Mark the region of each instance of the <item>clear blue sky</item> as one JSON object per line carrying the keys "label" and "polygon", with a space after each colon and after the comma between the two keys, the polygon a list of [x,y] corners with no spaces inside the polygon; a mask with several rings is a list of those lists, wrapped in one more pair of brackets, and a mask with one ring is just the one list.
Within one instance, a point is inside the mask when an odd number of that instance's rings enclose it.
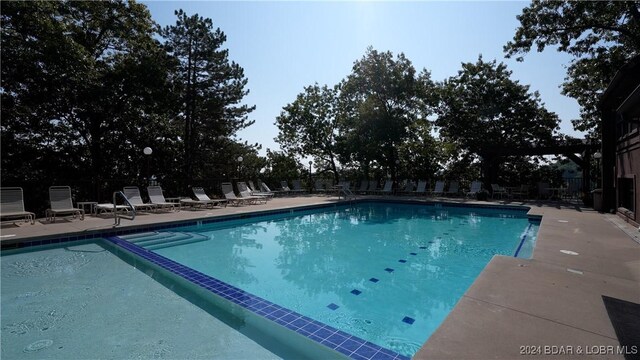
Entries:
{"label": "clear blue sky", "polygon": [[229,57],[244,68],[250,92],[245,103],[258,106],[250,116],[256,124],[238,133],[240,139],[264,145],[260,153],[264,155],[267,147],[275,151],[280,147],[272,140],[279,133],[274,123],[283,106],[293,101],[305,86],[315,83],[333,85],[350,74],[353,63],[364,55],[368,45],[379,51],[390,51],[396,54],[403,52],[418,71],[425,68],[431,71],[433,80],[440,81],[457,74],[462,62],[475,62],[481,53],[486,61],[495,59],[506,63],[513,72],[512,78],[530,86],[530,91],[538,91],[548,110],[557,113],[562,121],[561,132],[578,137],[582,135],[573,130],[570,120],[579,117],[579,107],[575,100],[561,95],[559,87],[565,76],[565,68],[571,58],[567,55],[548,48],[542,53],[533,52],[526,55],[523,64],[511,59],[504,59],[503,46],[512,39],[518,24],[516,17],[529,2],[286,2],[146,1],[153,19],[162,26],[175,24],[174,10],[181,8],[191,15],[197,13],[212,20],[227,36],[225,47],[229,49]]}

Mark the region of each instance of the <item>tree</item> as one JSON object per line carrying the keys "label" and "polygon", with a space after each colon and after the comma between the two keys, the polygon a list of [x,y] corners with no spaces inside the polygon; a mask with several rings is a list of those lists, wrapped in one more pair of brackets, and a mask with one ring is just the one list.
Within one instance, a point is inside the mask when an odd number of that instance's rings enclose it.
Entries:
{"label": "tree", "polygon": [[339,136],[337,118],[337,100],[338,88],[321,87],[317,84],[304,88],[304,92],[300,93],[294,102],[285,106],[280,115],[276,119],[276,124],[279,130],[276,140],[286,152],[292,156],[313,157],[319,172],[323,169],[329,169],[334,174],[336,184],[339,180],[337,165],[337,136]]}
{"label": "tree", "polygon": [[[581,118],[573,120],[574,128],[581,131],[588,131],[591,137],[598,138],[600,118],[597,108],[600,95],[612,80],[617,70],[630,59],[640,53],[640,1],[541,1],[535,0],[517,17],[520,23],[513,40],[504,47],[507,57],[527,53],[535,46],[539,53],[549,46],[556,46],[558,50],[575,56],[567,70],[567,76],[563,85],[563,94],[576,99],[581,107]],[[523,57],[518,57],[519,62]]]}
{"label": "tree", "polygon": [[[148,134],[140,135],[150,128],[148,121],[156,122],[155,133],[162,133],[164,126],[157,122],[163,110],[163,94],[162,89],[166,75],[164,57],[153,37],[154,25],[145,6],[133,2],[119,1],[97,2],[46,1],[22,2],[2,2],[2,77],[1,87],[2,103],[2,181],[28,183],[46,177],[50,183],[74,180],[92,182],[95,188],[102,186],[105,178],[120,176],[134,177],[140,173],[141,141],[149,138]],[[99,191],[88,196],[100,196]]]}
{"label": "tree", "polygon": [[[417,76],[413,64],[401,53],[394,59],[392,52],[380,52],[368,47],[367,53],[360,60],[355,62],[352,72],[343,82],[340,97],[341,130],[343,135],[340,143],[343,150],[341,160],[346,163],[353,161],[360,163],[367,173],[370,165],[376,163],[388,170],[395,181],[400,158],[397,150],[407,139],[419,120],[426,119],[430,111],[427,94],[435,87],[430,79],[430,75],[426,70]],[[427,132],[422,132],[422,136],[429,136]],[[422,123],[428,125],[427,121]]]}
{"label": "tree", "polygon": [[241,101],[248,92],[245,88],[248,80],[244,76],[244,69],[228,59],[228,50],[221,48],[227,37],[219,28],[213,30],[213,20],[195,15],[189,16],[181,9],[174,13],[178,18],[175,25],[166,27],[160,31],[165,40],[164,45],[167,53],[179,63],[171,77],[179,105],[177,113],[178,122],[183,125],[182,137],[185,184],[190,184],[195,175],[200,175],[215,149],[220,137],[232,137],[237,131],[253,124],[247,117],[250,112],[254,110],[255,106],[241,105]]}
{"label": "tree", "polygon": [[491,62],[484,62],[481,55],[476,63],[463,63],[458,75],[445,80],[441,88],[441,100],[436,123],[444,140],[453,143],[462,151],[468,153],[483,154],[489,149],[496,146],[515,147],[523,147],[550,144],[558,127],[559,121],[557,115],[546,110],[537,92],[529,93],[529,87],[510,79],[511,73],[503,63],[497,64],[495,60]]}

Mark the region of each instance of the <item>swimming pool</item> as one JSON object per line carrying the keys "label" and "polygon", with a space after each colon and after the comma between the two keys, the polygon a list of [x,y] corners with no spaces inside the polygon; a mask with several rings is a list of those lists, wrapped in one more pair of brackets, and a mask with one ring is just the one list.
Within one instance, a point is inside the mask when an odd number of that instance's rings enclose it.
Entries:
{"label": "swimming pool", "polygon": [[[308,341],[314,340],[353,358],[404,358],[390,349],[410,357],[435,329],[494,254],[531,256],[538,225],[527,220],[526,209],[490,209],[449,207],[438,204],[416,205],[366,202],[352,206],[340,205],[305,211],[282,210],[275,214],[232,220],[208,219],[186,227],[164,224],[160,230],[143,233],[110,238],[110,241],[95,240],[92,246],[106,249],[147,275],[190,303],[186,308],[157,309],[159,319],[166,313],[181,313],[194,304],[228,326],[225,331],[214,330],[249,352],[231,358],[267,358],[274,356],[289,358],[335,358],[339,353],[325,351]],[[34,358],[54,357],[71,358],[75,356],[44,355],[46,351],[79,348],[85,339],[66,340],[68,345],[58,349],[59,338],[27,338],[10,330],[11,336],[20,336],[22,341],[5,346],[7,336],[3,336],[3,357],[12,346],[17,353],[32,354]],[[40,247],[33,247],[31,264],[45,274],[49,288],[77,281],[49,276],[57,271],[61,274],[74,267],[51,264],[60,254],[47,255]],[[107,267],[97,266],[92,261],[81,267],[87,279],[99,279],[90,288],[121,282],[126,283],[131,276],[112,264]],[[16,285],[15,296],[5,298],[5,268],[14,255],[3,251],[3,307],[2,332],[31,323],[5,316],[5,301],[19,304],[22,298],[45,299],[32,294],[31,290]],[[200,353],[172,343],[169,357]],[[160,323],[135,317],[137,329],[146,330]],[[47,294],[46,299],[70,299],[68,290]],[[104,292],[93,299],[114,299],[122,294]],[[52,327],[36,331],[34,326],[31,334],[50,335]],[[79,320],[74,326],[85,329],[80,317],[63,316]],[[56,247],[68,256],[70,245]],[[497,238],[508,230],[514,234],[505,238]],[[146,285],[132,285],[129,294],[136,288],[145,289]],[[219,321],[205,316],[205,320],[219,325]],[[120,280],[109,280],[105,274],[115,275]],[[304,336],[302,340],[291,335],[295,332]],[[112,337],[114,329],[102,331]],[[129,340],[125,335],[122,346],[126,347]],[[280,329],[265,318],[284,326]],[[18,313],[26,307],[10,308]],[[102,305],[92,309],[101,314]],[[101,337],[92,337],[95,346]],[[177,342],[184,334],[171,339]],[[79,306],[92,301],[81,301]]]}
{"label": "swimming pool", "polygon": [[353,206],[311,211],[297,214],[280,214],[258,220],[252,219],[199,225],[173,229],[169,232],[139,234],[123,237],[162,256],[303,315],[409,357],[413,355],[440,324],[492,257],[498,255],[527,257],[531,255],[538,225],[529,221],[524,210],[473,208],[380,203],[365,203]]}

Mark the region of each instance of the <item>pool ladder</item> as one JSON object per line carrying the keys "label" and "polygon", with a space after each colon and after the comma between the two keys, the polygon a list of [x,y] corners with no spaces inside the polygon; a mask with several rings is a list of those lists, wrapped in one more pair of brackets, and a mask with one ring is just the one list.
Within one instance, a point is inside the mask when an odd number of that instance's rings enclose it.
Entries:
{"label": "pool ladder", "polygon": [[[126,219],[134,221],[136,214],[135,208],[130,202],[127,198],[122,191],[117,191],[113,193],[113,206],[114,206],[113,210],[115,223],[113,224],[116,226],[120,225],[120,220],[123,216]],[[118,209],[116,203],[117,205],[116,199],[117,201],[117,195],[120,195],[125,203],[128,205],[131,210],[131,214],[132,214],[130,218],[126,216],[119,215]]]}

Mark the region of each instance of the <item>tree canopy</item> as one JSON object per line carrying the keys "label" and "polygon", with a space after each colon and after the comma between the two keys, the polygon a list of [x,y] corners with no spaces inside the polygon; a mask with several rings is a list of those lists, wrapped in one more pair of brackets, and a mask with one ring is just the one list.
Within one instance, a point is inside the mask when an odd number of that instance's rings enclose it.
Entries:
{"label": "tree canopy", "polygon": [[[563,93],[577,100],[581,108],[581,118],[572,121],[576,130],[589,132],[590,136],[597,138],[599,133],[599,115],[597,109],[599,96],[609,84],[618,69],[634,56],[640,54],[640,1],[545,1],[535,0],[518,17],[520,24],[512,41],[508,42],[504,48],[507,57],[528,53],[533,48],[540,52],[550,46],[574,56],[567,70],[567,76],[563,85]],[[522,57],[516,58],[522,62]]]}
{"label": "tree canopy", "polygon": [[[220,48],[226,37],[219,29],[212,31],[212,21],[177,11],[178,23],[159,32],[146,7],[133,1],[115,0],[96,2],[61,1],[1,2],[1,75],[0,94],[2,98],[2,181],[4,185],[18,185],[36,193],[40,202],[31,208],[42,209],[46,204],[46,187],[55,184],[69,184],[80,190],[79,197],[98,200],[110,191],[131,184],[145,185],[151,174],[164,181],[163,186],[178,192],[178,184],[189,185],[193,177],[178,182],[185,172],[181,168],[185,158],[198,164],[190,171],[200,178],[211,175],[203,170],[211,163],[229,163],[228,153],[246,150],[249,155],[257,148],[253,145],[217,146],[220,142],[231,143],[236,132],[252,123],[247,117],[253,107],[241,104],[247,82],[241,67],[229,60],[227,51]],[[141,150],[149,145],[153,150],[153,155],[145,158]]]}

